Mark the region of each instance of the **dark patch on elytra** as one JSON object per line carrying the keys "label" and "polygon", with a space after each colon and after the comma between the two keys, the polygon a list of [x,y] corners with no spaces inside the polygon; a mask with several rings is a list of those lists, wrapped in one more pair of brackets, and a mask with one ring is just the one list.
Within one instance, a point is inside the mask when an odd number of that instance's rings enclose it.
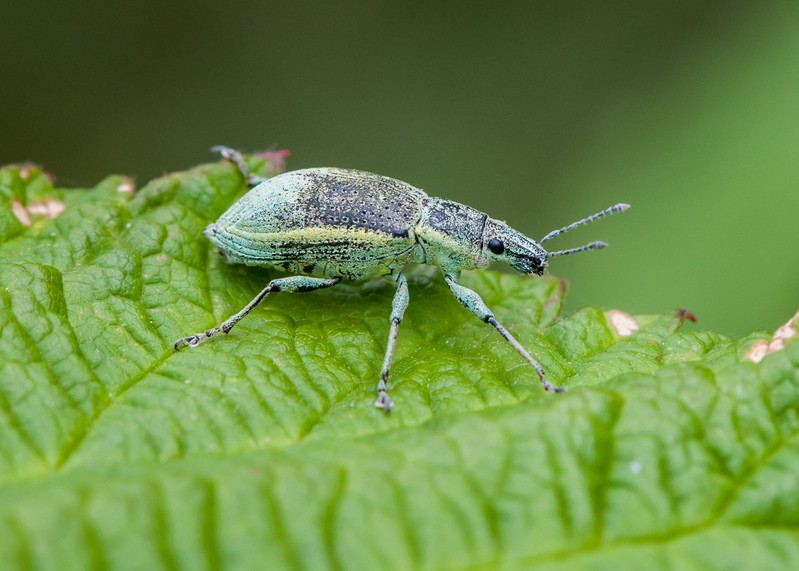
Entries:
{"label": "dark patch on elytra", "polygon": [[305,221],[308,226],[320,226],[338,228],[362,229],[388,233],[394,237],[408,237],[411,229],[419,218],[421,213],[420,202],[425,195],[413,187],[400,181],[368,173],[353,173],[345,171],[341,173],[319,173],[310,178],[308,186],[302,194],[302,205]]}

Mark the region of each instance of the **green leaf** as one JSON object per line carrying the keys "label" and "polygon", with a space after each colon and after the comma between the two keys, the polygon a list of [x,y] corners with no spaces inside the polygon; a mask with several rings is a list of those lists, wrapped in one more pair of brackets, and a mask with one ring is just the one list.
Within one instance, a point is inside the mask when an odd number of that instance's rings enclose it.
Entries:
{"label": "green leaf", "polygon": [[[166,176],[133,193],[128,179],[113,176],[91,189],[56,189],[39,169],[11,166],[0,171],[0,569],[254,569],[550,569],[792,568],[799,559],[799,343],[791,343],[754,365],[745,355],[766,333],[735,340],[709,332],[682,330],[679,314],[637,316],[633,334],[620,335],[615,315],[590,307],[559,319],[565,287],[561,281],[479,271],[463,277],[568,393],[555,396],[541,392],[536,375],[497,334],[459,306],[436,273],[423,268],[410,277],[411,304],[401,327],[390,389],[397,408],[389,417],[372,407],[386,338],[393,286],[378,280],[301,295],[274,295],[226,336],[176,354],[174,339],[215,325],[245,304],[274,275],[271,271],[225,265],[200,232],[245,190],[234,168],[221,162]],[[277,172],[279,155],[250,157],[250,166],[266,176]]]}

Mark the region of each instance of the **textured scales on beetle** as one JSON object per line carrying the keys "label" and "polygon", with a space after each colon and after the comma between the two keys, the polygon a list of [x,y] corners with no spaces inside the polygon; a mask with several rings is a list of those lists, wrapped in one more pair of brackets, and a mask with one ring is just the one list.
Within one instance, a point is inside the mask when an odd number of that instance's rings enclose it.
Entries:
{"label": "textured scales on beetle", "polygon": [[343,279],[358,280],[378,275],[395,282],[398,288],[393,298],[387,347],[377,388],[378,394],[375,406],[389,412],[393,404],[387,393],[387,384],[399,326],[409,302],[408,284],[402,270],[409,264],[431,264],[441,268],[446,284],[460,304],[483,321],[492,325],[536,372],[545,391],[564,392],[563,388],[550,385],[541,366],[503,326],[476,292],[457,283],[462,270],[482,269],[500,261],[527,275],[542,275],[550,258],[606,247],[604,242],[592,242],[576,248],[548,253],[541,244],[578,226],[630,207],[626,204],[618,204],[552,232],[537,242],[472,207],[444,199],[430,197],[420,189],[395,179],[361,171],[332,168],[314,168],[289,172],[267,179],[251,176],[240,153],[225,146],[211,149],[237,165],[251,189],[203,232],[229,262],[274,267],[296,275],[273,280],[244,307],[217,327],[174,341],[176,351],[184,345],[194,346],[218,333],[227,333],[271,292],[306,292],[333,286]]}

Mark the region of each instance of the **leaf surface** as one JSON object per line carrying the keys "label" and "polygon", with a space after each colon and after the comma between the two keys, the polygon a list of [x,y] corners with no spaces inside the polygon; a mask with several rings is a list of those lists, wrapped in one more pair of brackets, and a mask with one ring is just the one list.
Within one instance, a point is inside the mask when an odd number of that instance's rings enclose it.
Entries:
{"label": "leaf surface", "polygon": [[[243,180],[231,166],[219,162],[163,177],[132,193],[129,180],[112,176],[91,189],[58,189],[37,168],[13,166],[0,170],[0,569],[188,568],[447,569],[789,568],[799,560],[799,344],[793,342],[754,365],[743,357],[764,332],[735,340],[710,332],[683,329],[678,315],[636,316],[637,332],[621,337],[607,313],[590,307],[560,318],[565,285],[556,278],[531,279],[492,272],[465,274],[463,283],[479,292],[498,317],[568,393],[554,396],[541,392],[536,375],[496,333],[459,306],[436,273],[422,268],[410,277],[411,304],[402,323],[390,384],[396,409],[389,417],[372,408],[386,340],[393,285],[377,280],[300,295],[273,295],[226,336],[176,354],[171,345],[176,338],[212,327],[247,303],[277,273],[225,264],[200,232],[244,192]],[[266,176],[278,172],[279,156],[250,157],[250,166]]]}

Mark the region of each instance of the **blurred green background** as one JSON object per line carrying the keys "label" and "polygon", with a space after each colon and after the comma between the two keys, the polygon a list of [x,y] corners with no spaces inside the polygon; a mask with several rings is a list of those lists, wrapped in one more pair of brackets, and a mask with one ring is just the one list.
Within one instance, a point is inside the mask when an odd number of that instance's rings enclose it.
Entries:
{"label": "blurred green background", "polygon": [[109,173],[132,174],[141,185],[151,177],[206,161],[208,146],[221,143],[248,150],[290,148],[289,168],[337,166],[365,169],[406,180],[434,195],[460,200],[504,220],[534,237],[620,200],[634,204],[629,212],[584,228],[548,245],[555,250],[603,238],[612,248],[554,261],[551,270],[571,281],[570,308],[590,304],[649,314],[685,306],[698,316],[700,326],[735,335],[759,328],[774,329],[797,309],[799,276],[799,3],[709,2],[316,2],[95,2],[47,1],[4,4],[0,11],[0,162],[35,161],[53,172],[61,186],[90,186]]}

